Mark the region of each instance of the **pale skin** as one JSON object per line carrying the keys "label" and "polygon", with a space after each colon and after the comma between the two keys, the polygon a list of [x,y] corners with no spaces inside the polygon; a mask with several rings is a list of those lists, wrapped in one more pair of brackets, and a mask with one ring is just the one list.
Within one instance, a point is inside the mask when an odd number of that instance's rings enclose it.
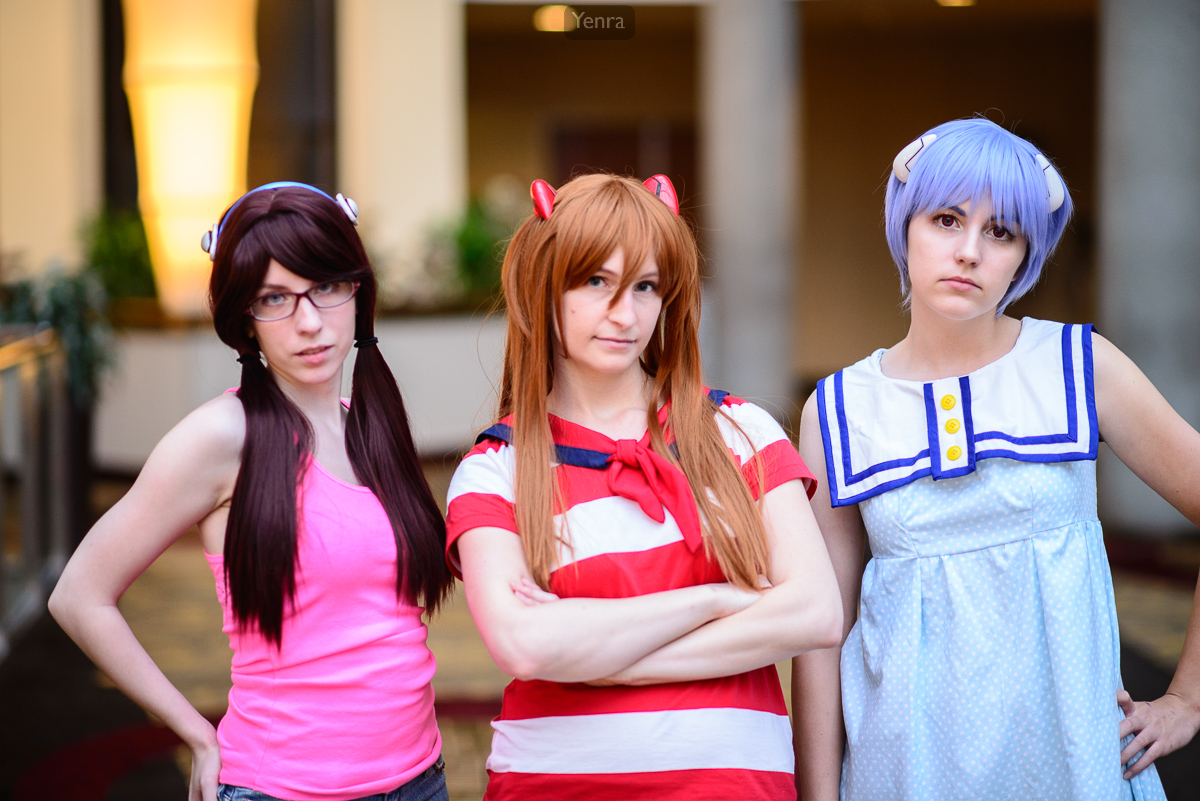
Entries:
{"label": "pale skin", "polygon": [[[132,583],[164,550],[195,524],[207,553],[223,554],[225,529],[245,436],[245,417],[240,401],[230,393],[203,404],[173,428],[154,449],[130,491],[96,523],[70,559],[48,603],[51,613],[63,628],[123,692],[179,735],[192,752],[188,801],[215,801],[221,761],[215,728],[174,687],[141,646],[118,609],[117,602]],[[344,444],[346,412],[339,398],[343,363],[354,340],[355,303],[320,310],[301,297],[294,316],[265,323],[246,318],[279,386],[308,418],[315,432],[315,458],[335,476],[357,484]],[[271,260],[259,296],[282,292],[304,293],[315,285]]]}
{"label": "pale skin", "polygon": [[[806,650],[837,645],[842,626],[834,574],[800,481],[791,481],[766,494],[764,512],[772,563],[761,593],[746,592],[727,584],[702,585],[635,597],[614,599],[560,598],[539,588],[533,582],[518,535],[496,527],[467,530],[458,540],[466,596],[473,617],[493,658],[505,673],[521,679],[637,685],[721,677],[769,665]],[[644,436],[651,384],[638,365],[663,305],[657,292],[658,268],[651,258],[638,268],[637,280],[618,297],[615,292],[626,265],[618,249],[583,286],[567,292],[561,300],[563,327],[556,344],[554,388],[547,402],[552,414],[619,440]]]}
{"label": "pale skin", "polygon": [[[885,353],[881,366],[888,377],[923,381],[965,375],[996,360],[1014,347],[1022,322],[994,312],[1024,258],[1026,241],[994,219],[986,199],[973,206],[969,201],[912,218],[908,233],[909,270],[912,287],[911,323],[907,337]],[[1097,415],[1101,437],[1130,469],[1195,524],[1200,523],[1200,435],[1178,415],[1131,360],[1103,337],[1092,335]],[[793,681],[798,790],[806,801],[837,800],[844,738],[839,681],[840,647],[801,655],[794,660]],[[1146,752],[1123,774],[1130,779],[1159,757],[1188,743],[1200,728],[1200,596],[1198,592],[1179,667],[1166,695],[1151,702],[1135,702],[1122,690],[1115,699],[1126,716],[1118,735],[1137,734],[1119,757],[1124,765],[1144,748]],[[831,508],[828,492],[818,492],[812,504],[840,583],[844,616],[842,642],[849,633],[857,614],[866,532],[858,506]],[[800,453],[817,475],[825,475],[825,458],[814,395],[806,403],[800,429]]]}

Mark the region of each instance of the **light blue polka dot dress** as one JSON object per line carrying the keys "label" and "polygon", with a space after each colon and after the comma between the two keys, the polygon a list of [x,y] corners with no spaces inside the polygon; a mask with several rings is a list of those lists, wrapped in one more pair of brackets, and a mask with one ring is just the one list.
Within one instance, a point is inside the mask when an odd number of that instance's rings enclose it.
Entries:
{"label": "light blue polka dot dress", "polygon": [[1007,356],[968,376],[925,382],[890,380],[878,368],[883,350],[821,382],[818,395],[832,503],[859,506],[873,553],[863,575],[858,619],[843,649],[841,667],[846,738],[841,795],[846,801],[1153,800],[1166,799],[1154,767],[1125,782],[1119,760],[1119,640],[1111,579],[1096,510],[1095,457],[1097,442],[1089,328],[1025,319],[1016,346]]}

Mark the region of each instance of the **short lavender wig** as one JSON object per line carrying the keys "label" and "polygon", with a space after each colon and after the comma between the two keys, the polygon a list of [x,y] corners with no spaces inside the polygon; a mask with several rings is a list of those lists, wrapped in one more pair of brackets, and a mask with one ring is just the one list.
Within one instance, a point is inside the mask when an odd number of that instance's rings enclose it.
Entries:
{"label": "short lavender wig", "polygon": [[984,118],[949,121],[926,132],[937,136],[913,161],[907,183],[902,183],[893,173],[888,180],[885,204],[885,231],[890,251],[900,273],[902,290],[907,301],[910,291],[907,246],[908,225],[914,216],[931,212],[969,200],[972,204],[987,197],[996,218],[1023,235],[1027,243],[1026,256],[1012,284],[998,305],[997,315],[1036,284],[1045,263],[1057,245],[1074,208],[1068,191],[1060,208],[1050,211],[1046,177],[1036,160],[1039,151],[1032,144]]}

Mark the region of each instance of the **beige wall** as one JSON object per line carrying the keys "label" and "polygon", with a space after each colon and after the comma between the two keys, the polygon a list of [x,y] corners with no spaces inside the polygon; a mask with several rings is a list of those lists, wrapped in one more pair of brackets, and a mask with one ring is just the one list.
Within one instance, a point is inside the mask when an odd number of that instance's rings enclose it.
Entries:
{"label": "beige wall", "polygon": [[0,254],[6,275],[12,267],[39,272],[51,258],[73,263],[79,258],[78,235],[80,225],[98,209],[102,186],[101,121],[100,3],[95,0],[0,0]]}
{"label": "beige wall", "polygon": [[355,199],[361,208],[361,232],[371,251],[385,288],[418,268],[422,238],[431,227],[461,213],[466,184],[463,10],[461,0],[337,0],[337,74],[338,174],[339,190]]}

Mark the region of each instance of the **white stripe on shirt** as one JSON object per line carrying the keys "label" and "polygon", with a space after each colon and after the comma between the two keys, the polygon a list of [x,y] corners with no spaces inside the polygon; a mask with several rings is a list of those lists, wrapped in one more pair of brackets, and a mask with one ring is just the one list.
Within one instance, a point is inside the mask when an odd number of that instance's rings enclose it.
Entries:
{"label": "white stripe on shirt", "polygon": [[614,774],[702,769],[738,769],[790,773],[795,769],[789,717],[756,710],[724,707],[718,708],[562,716],[493,721],[494,734],[487,769],[494,772],[513,772],[541,774]]}

